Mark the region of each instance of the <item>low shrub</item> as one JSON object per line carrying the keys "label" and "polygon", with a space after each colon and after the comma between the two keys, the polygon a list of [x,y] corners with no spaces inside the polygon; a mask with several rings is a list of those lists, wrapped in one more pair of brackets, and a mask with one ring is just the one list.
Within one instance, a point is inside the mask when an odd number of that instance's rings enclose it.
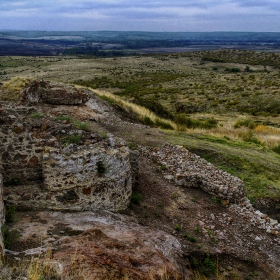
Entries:
{"label": "low shrub", "polygon": [[173,130],[173,128],[170,123],[160,120],[161,119],[156,119],[155,122],[155,124],[159,127],[163,129],[166,129]]}
{"label": "low shrub", "polygon": [[272,150],[276,153],[280,154],[280,142],[278,145],[272,148]]}
{"label": "low shrub", "polygon": [[155,124],[154,123],[150,117],[146,116],[144,116],[141,120],[141,122],[145,125],[151,126]]}
{"label": "low shrub", "polygon": [[212,118],[207,118],[202,120],[198,119],[192,119],[188,117],[184,114],[179,114],[175,116],[174,121],[177,124],[178,130],[182,130],[185,128],[196,128],[209,129],[217,127],[218,123],[218,122],[216,119]]}
{"label": "low shrub", "polygon": [[191,258],[190,261],[193,268],[199,271],[200,274],[204,274],[203,275],[208,277],[215,274],[217,266],[216,267],[216,262],[212,261],[208,255],[207,257],[198,259],[194,257]]}
{"label": "low shrub", "polygon": [[250,129],[252,129],[256,128],[258,124],[255,122],[249,119],[239,119],[241,120],[237,120],[234,125],[234,128],[246,127]]}
{"label": "low shrub", "polygon": [[244,142],[249,142],[257,144],[260,144],[261,143],[251,130],[248,131],[244,133],[239,133],[239,137],[241,137],[242,138]]}
{"label": "low shrub", "polygon": [[131,197],[131,203],[136,205],[140,205],[141,201],[143,200],[143,196],[138,192],[137,191],[133,191]]}
{"label": "low shrub", "polygon": [[9,205],[11,206],[7,206],[5,216],[5,222],[8,223],[12,223],[16,221],[16,212],[17,208],[16,205]]}
{"label": "low shrub", "polygon": [[13,249],[12,246],[19,238],[20,237],[18,231],[16,229],[12,230],[9,230],[7,226],[5,225],[4,224],[1,228],[2,235],[3,237],[4,247],[7,249]]}
{"label": "low shrub", "polygon": [[225,72],[226,71],[230,73],[238,73],[242,71],[240,69],[236,67],[231,67],[233,68],[226,68]]}

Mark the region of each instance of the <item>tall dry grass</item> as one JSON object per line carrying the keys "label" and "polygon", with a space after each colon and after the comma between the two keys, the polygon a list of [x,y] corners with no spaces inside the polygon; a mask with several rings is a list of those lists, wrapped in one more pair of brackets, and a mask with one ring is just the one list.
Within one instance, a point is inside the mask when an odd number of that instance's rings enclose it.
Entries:
{"label": "tall dry grass", "polygon": [[31,81],[32,80],[28,78],[18,77],[13,77],[13,78],[3,84],[1,88],[0,95],[0,99],[4,100],[5,101],[18,101],[21,99],[21,95],[22,89],[28,85]]}
{"label": "tall dry grass", "polygon": [[[86,88],[86,89],[92,92],[98,96],[99,97],[106,97],[112,100],[117,104],[128,111],[134,112],[135,114],[139,116],[140,119],[145,120],[143,119],[148,118],[154,123],[161,122],[165,123],[169,125],[174,129],[176,130],[177,126],[173,121],[159,117],[148,109],[144,107],[130,102],[122,99],[122,98],[111,93],[103,90],[92,89],[90,88]],[[86,87],[76,86],[77,87],[81,88],[85,88]]]}

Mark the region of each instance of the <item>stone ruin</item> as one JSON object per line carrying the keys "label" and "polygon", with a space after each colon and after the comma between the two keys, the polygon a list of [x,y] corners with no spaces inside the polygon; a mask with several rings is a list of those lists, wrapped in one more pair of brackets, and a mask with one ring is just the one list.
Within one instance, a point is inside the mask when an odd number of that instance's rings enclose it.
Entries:
{"label": "stone ruin", "polygon": [[[6,203],[15,204],[23,210],[33,209],[72,210],[89,210],[104,209],[112,211],[124,210],[128,205],[130,200],[132,181],[130,161],[130,153],[123,140],[116,138],[112,135],[104,139],[95,133],[75,129],[71,124],[67,125],[59,124],[46,118],[32,120],[27,117],[30,110],[25,111],[25,115],[20,115],[16,108],[2,111],[0,137],[0,154],[1,158],[0,171],[3,175],[4,187],[4,198]],[[63,137],[60,133],[67,135],[79,135],[81,143],[63,146]]]}
{"label": "stone ruin", "polygon": [[[23,93],[22,105],[28,103],[28,106],[5,104],[5,109],[0,105],[0,172],[3,178],[3,193],[6,204],[15,204],[21,209],[26,210],[30,209],[75,210],[80,211],[101,209],[115,211],[124,209],[129,205],[132,188],[132,183],[137,177],[137,168],[138,154],[130,151],[123,140],[110,135],[106,138],[100,136],[97,132],[78,129],[72,123],[59,121],[52,117],[45,116],[37,118],[32,117],[32,113],[37,112],[39,107],[32,107],[30,103],[47,103],[59,105],[63,104],[72,105],[83,104],[88,101],[89,95],[83,91],[69,86],[63,86],[41,81],[34,81]],[[69,136],[78,136],[79,143],[69,145],[64,141]]]}
{"label": "stone ruin", "polygon": [[[38,108],[29,105],[38,103],[63,104],[72,105],[85,103],[89,98],[87,94],[72,87],[64,88],[41,81],[32,83],[30,87],[24,90],[23,100],[22,104],[28,104],[28,106],[0,105],[0,160],[0,228],[4,221],[4,214],[3,199],[6,205],[16,205],[19,210],[65,210],[78,211],[103,209],[101,210],[117,211],[126,209],[129,204],[132,191],[132,180],[135,180],[137,171],[137,153],[131,153],[125,142],[121,139],[117,138],[110,134],[106,137],[102,137],[95,131],[77,129],[72,123],[60,121],[48,116],[32,117],[32,113],[38,113]],[[79,142],[70,144],[64,141],[69,136],[78,136]],[[0,237],[0,247],[3,247],[2,241]],[[132,170],[136,172],[133,176]],[[130,159],[133,167],[131,168]]]}
{"label": "stone ruin", "polygon": [[48,81],[33,81],[28,88],[25,89],[23,93],[23,102],[26,102],[30,104],[39,103],[44,103],[58,105],[78,105],[86,103],[90,97],[85,91],[77,89],[76,87],[58,84],[54,84]]}
{"label": "stone ruin", "polygon": [[229,210],[238,214],[250,221],[252,225],[256,226],[270,234],[280,236],[280,223],[276,220],[270,218],[265,214],[254,208],[249,200],[246,196],[244,182],[240,179],[222,170],[181,146],[175,146],[170,144],[166,144],[159,148],[152,148],[142,147],[141,152],[147,157],[165,167],[163,171],[164,177],[169,180],[173,180],[179,186],[191,188],[199,188],[220,200],[224,206],[229,207]]}
{"label": "stone ruin", "polygon": [[164,174],[166,178],[174,180],[177,185],[193,188],[199,187],[206,192],[228,202],[225,203],[238,203],[244,200],[245,196],[245,191],[244,182],[240,179],[225,172],[181,146],[175,146],[167,144],[162,147],[153,149],[154,148],[143,148],[142,152],[147,156],[158,162],[163,166],[165,166],[166,170]]}
{"label": "stone ruin", "polygon": [[4,211],[3,194],[3,185],[2,176],[0,173],[0,261],[1,261],[3,253],[4,246],[3,244],[3,240],[1,232],[2,226],[3,225],[5,221],[4,216]]}

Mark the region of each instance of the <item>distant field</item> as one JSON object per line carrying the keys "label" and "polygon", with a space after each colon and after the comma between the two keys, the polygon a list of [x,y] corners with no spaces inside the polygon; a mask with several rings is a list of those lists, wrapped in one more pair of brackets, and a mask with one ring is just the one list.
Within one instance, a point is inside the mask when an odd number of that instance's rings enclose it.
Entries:
{"label": "distant field", "polygon": [[229,172],[242,178],[246,183],[248,195],[252,198],[267,197],[280,198],[280,83],[280,55],[276,53],[239,50],[219,50],[178,53],[141,55],[109,58],[64,56],[48,57],[16,57],[8,56],[0,57],[0,82],[4,82],[15,76],[49,80],[66,83],[77,84],[112,93],[120,98],[145,107],[152,111],[160,117],[169,119],[178,124],[178,131],[169,131],[166,137],[170,141],[184,145]]}

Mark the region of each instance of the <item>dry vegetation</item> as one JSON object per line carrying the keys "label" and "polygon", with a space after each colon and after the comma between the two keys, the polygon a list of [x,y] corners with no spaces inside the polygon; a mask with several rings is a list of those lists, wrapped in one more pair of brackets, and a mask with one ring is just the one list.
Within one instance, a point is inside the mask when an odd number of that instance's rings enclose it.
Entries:
{"label": "dry vegetation", "polygon": [[96,94],[110,103],[119,105],[126,111],[135,115],[137,120],[147,125],[156,126],[166,129],[175,129],[167,134],[174,143],[180,143],[226,170],[244,179],[247,186],[248,194],[252,197],[272,196],[277,198],[280,187],[280,173],[277,166],[280,162],[280,103],[279,99],[280,89],[279,54],[245,51],[221,50],[223,51],[197,52],[176,54],[122,57],[117,58],[71,57],[0,57],[0,76],[3,82],[17,75],[22,77],[43,79],[75,84],[91,88]]}
{"label": "dry vegetation", "polygon": [[[239,177],[245,181],[248,196],[254,201],[265,198],[274,199],[279,203],[280,191],[280,104],[279,100],[280,88],[279,55],[240,51],[221,51],[219,52],[202,52],[167,55],[138,56],[113,58],[37,57],[0,57],[1,99],[5,101],[18,100],[20,91],[30,80],[36,78],[74,84],[91,89],[93,93],[112,104],[116,104],[128,112],[137,116],[137,120],[148,125],[164,128],[166,140],[186,147],[223,169]],[[21,261],[21,266],[2,263],[0,279],[30,279],[35,280],[58,279],[48,264],[52,259],[47,255],[43,261],[39,259]],[[208,279],[198,271],[194,271],[195,279]],[[81,279],[85,273],[76,274],[77,278],[68,275],[65,279]],[[216,272],[216,279],[224,278]],[[103,279],[113,279],[109,274]],[[168,280],[168,275],[163,275],[162,279]],[[130,279],[127,275],[122,279]]]}

